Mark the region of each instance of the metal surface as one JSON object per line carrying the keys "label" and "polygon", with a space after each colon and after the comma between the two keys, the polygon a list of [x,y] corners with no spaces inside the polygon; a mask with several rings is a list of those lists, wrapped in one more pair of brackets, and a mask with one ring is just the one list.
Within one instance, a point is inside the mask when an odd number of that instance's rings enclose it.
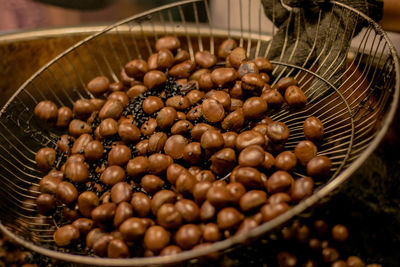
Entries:
{"label": "metal surface", "polygon": [[[303,140],[302,123],[309,115],[317,115],[325,125],[325,142],[319,149],[319,154],[329,156],[333,162],[333,176],[328,180],[320,181],[314,194],[284,214],[243,235],[238,235],[203,249],[184,252],[174,256],[126,259],[104,259],[69,254],[53,250],[52,234],[57,226],[52,219],[36,216],[34,200],[38,193],[36,188],[43,174],[36,170],[34,159],[35,152],[42,146],[54,146],[60,131],[50,128],[35,118],[32,111],[38,102],[45,99],[52,100],[58,105],[72,106],[73,102],[82,97],[91,97],[86,89],[87,82],[93,77],[101,74],[108,76],[111,80],[118,81],[120,71],[125,62],[134,58],[146,58],[152,53],[154,41],[167,33],[179,37],[183,47],[189,51],[192,59],[197,50],[210,50],[213,54],[221,41],[228,36],[237,40],[246,49],[249,57],[268,56],[270,35],[276,29],[264,29],[261,23],[253,27],[243,19],[247,15],[260,19],[263,14],[261,4],[254,14],[250,14],[250,10],[243,9],[238,28],[234,28],[234,19],[229,16],[231,5],[242,5],[242,1],[225,1],[228,14],[227,28],[219,28],[214,25],[206,1],[191,0],[162,7],[134,16],[109,27],[79,42],[52,60],[25,82],[1,110],[0,119],[0,195],[3,199],[0,209],[0,229],[17,242],[32,250],[51,257],[79,264],[111,266],[131,266],[173,263],[197,258],[212,252],[225,250],[264,234],[303,211],[325,197],[346,180],[366,159],[378,145],[392,120],[397,107],[400,83],[399,78],[399,63],[394,50],[384,31],[374,22],[357,11],[338,3],[332,2],[332,9],[336,12],[352,12],[358,20],[367,22],[367,29],[362,33],[361,42],[356,48],[349,50],[346,62],[334,62],[323,74],[316,74],[325,62],[320,54],[315,61],[300,66],[292,65],[290,56],[287,62],[273,61],[275,65],[280,67],[273,77],[273,84],[283,76],[290,74],[295,75],[309,99],[309,104],[302,110],[286,109],[271,115],[272,119],[286,122],[292,134],[285,148],[292,149],[299,140]],[[332,27],[326,37],[326,51],[330,51],[333,39],[341,37],[334,33],[337,27]],[[322,86],[329,88],[329,93],[320,96],[311,93]],[[335,63],[345,64],[347,69],[341,74]],[[287,45],[282,46],[282,56],[286,51]],[[302,33],[297,31],[297,41]],[[71,251],[78,254],[83,251]]]}
{"label": "metal surface", "polygon": [[25,81],[35,73],[40,68],[69,47],[94,33],[100,31],[106,27],[106,25],[94,26],[42,29],[38,30],[10,33],[0,35],[0,56],[2,59],[0,63],[1,74],[0,85],[0,107],[2,107]]}

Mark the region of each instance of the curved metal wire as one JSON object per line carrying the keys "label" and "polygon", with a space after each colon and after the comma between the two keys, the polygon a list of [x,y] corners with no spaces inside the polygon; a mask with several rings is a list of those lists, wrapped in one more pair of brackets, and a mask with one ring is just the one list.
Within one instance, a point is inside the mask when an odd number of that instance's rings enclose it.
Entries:
{"label": "curved metal wire", "polygon": [[[253,57],[268,55],[271,48],[271,35],[277,31],[271,23],[268,32],[263,27],[263,8],[260,3],[246,9],[243,0],[221,1],[226,13],[216,14],[210,11],[207,0],[187,0],[161,7],[133,16],[108,27],[76,44],[49,62],[22,85],[0,112],[0,195],[6,197],[0,207],[1,222],[0,229],[18,243],[32,250],[50,257],[79,264],[110,266],[134,266],[175,263],[196,258],[217,251],[222,251],[264,234],[310,207],[333,191],[348,178],[365,160],[378,145],[388,128],[397,108],[400,88],[400,69],[396,53],[385,32],[374,21],[351,7],[332,1],[330,12],[342,12],[368,24],[366,30],[359,35],[361,40],[357,47],[346,50],[348,57],[343,57],[331,49],[335,41],[345,45],[337,25],[331,22],[327,32],[326,41],[319,54],[315,55],[317,35],[323,34],[319,27],[323,15],[320,9],[315,34],[312,38],[312,45],[304,63],[299,66],[290,63],[297,51],[301,28],[295,29],[294,47],[285,63],[277,60],[275,64],[284,67],[272,79],[273,83],[284,75],[295,75],[310,101],[306,108],[295,112],[284,110],[272,115],[274,119],[283,121],[289,125],[292,134],[287,144],[287,149],[293,148],[296,143],[303,138],[301,123],[306,117],[314,114],[320,117],[326,127],[326,141],[320,148],[319,154],[329,155],[333,162],[333,176],[318,188],[313,195],[295,206],[289,211],[247,233],[235,236],[199,250],[183,252],[177,255],[151,258],[119,259],[103,259],[63,253],[44,247],[52,242],[52,234],[58,225],[50,218],[34,215],[35,205],[32,201],[38,193],[29,187],[37,185],[41,178],[34,161],[35,151],[44,145],[55,146],[55,138],[59,133],[56,128],[44,132],[42,123],[32,116],[32,111],[37,103],[44,99],[50,99],[61,105],[71,105],[76,99],[91,96],[86,89],[86,82],[95,75],[105,74],[117,82],[122,64],[132,58],[147,58],[153,51],[152,42],[162,35],[171,34],[180,38],[183,47],[188,49],[192,59],[196,51],[209,49],[212,53],[222,40],[227,37],[235,39],[246,48],[246,54]],[[289,39],[287,30],[280,58],[288,52]],[[301,21],[301,14],[290,10],[290,21]],[[201,23],[200,10],[205,10],[205,18]],[[183,7],[189,7],[193,14],[186,14]],[[240,12],[237,17],[232,14],[238,7]],[[320,90],[325,85],[329,90]],[[272,22],[276,23],[276,18],[272,16]],[[327,66],[328,58],[333,60]],[[341,73],[343,64],[346,69]],[[352,25],[345,25],[347,30]],[[356,35],[353,29],[351,36]],[[319,90],[319,94],[312,93]]]}

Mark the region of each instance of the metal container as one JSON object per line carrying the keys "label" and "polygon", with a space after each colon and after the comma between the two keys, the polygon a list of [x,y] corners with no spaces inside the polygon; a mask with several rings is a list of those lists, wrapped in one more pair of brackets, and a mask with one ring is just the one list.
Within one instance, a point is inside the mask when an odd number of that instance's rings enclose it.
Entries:
{"label": "metal container", "polygon": [[[261,25],[244,27],[244,15],[261,19],[263,13],[261,3],[255,13],[241,8],[239,28],[231,28],[235,19],[229,15],[232,5],[241,5],[242,1],[224,1],[227,7],[227,24],[219,27],[213,23],[207,1],[189,0],[154,9],[121,21],[78,42],[46,64],[23,84],[8,101],[0,113],[0,195],[3,199],[0,209],[0,229],[18,243],[34,251],[54,258],[79,264],[111,266],[131,266],[175,263],[197,258],[218,251],[224,251],[265,234],[324,198],[350,177],[376,148],[387,130],[397,108],[400,86],[399,76],[400,72],[398,58],[385,32],[372,20],[354,9],[335,2],[329,4],[329,10],[354,16],[366,25],[366,30],[361,35],[361,42],[355,47],[345,47],[345,57],[340,56],[335,48],[342,35],[334,34],[334,26],[325,33],[326,43],[324,50],[318,57],[310,57],[302,64],[293,64],[291,56],[272,61],[277,67],[273,74],[273,84],[285,75],[294,75],[308,98],[308,105],[302,110],[283,110],[271,115],[272,119],[285,122],[292,133],[285,148],[291,150],[298,141],[303,139],[302,122],[310,115],[317,115],[325,125],[325,143],[320,147],[319,154],[329,156],[333,162],[332,174],[329,179],[320,181],[313,195],[296,205],[291,210],[245,234],[235,236],[199,250],[186,251],[175,256],[125,259],[103,259],[77,255],[85,253],[79,250],[62,253],[54,249],[52,235],[57,226],[51,218],[41,218],[36,215],[33,201],[39,193],[35,189],[43,174],[36,170],[34,158],[36,151],[43,146],[54,146],[60,131],[45,124],[33,116],[33,108],[41,100],[52,100],[58,105],[71,106],[76,99],[92,97],[86,89],[87,81],[100,74],[105,75],[115,81],[119,81],[119,73],[125,62],[133,58],[147,58],[154,49],[154,41],[162,35],[176,35],[180,40],[183,48],[188,50],[192,59],[197,50],[208,50],[214,53],[221,42],[228,37],[237,40],[246,50],[248,57],[267,56],[270,50],[270,33],[277,29],[265,30]],[[73,29],[67,35],[72,38],[71,42],[87,34]],[[287,44],[293,40],[285,39],[281,54],[289,53]],[[51,42],[64,44],[64,37],[55,37]],[[327,58],[332,56],[336,59],[327,66],[323,66]],[[289,12],[295,20],[302,15],[293,10]],[[30,57],[22,53],[17,56],[24,62]],[[297,31],[294,40],[294,45],[300,39],[301,32]],[[11,69],[9,73],[18,80],[20,76]],[[296,52],[295,45],[290,55]],[[36,47],[41,47],[39,40]],[[58,48],[51,51],[58,53]],[[24,74],[30,71],[25,69]]]}

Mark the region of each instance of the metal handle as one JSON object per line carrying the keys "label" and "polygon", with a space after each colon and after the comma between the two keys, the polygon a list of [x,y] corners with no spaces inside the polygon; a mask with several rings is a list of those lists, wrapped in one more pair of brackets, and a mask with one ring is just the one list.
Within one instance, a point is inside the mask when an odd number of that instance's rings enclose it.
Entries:
{"label": "metal handle", "polygon": [[292,11],[293,7],[290,6],[284,3],[284,0],[280,0],[282,6],[290,12]]}

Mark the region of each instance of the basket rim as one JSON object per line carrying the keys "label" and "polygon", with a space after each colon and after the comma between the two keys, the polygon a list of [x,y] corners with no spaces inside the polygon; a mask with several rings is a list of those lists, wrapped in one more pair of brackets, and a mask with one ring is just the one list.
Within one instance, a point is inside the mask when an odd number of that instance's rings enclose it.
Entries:
{"label": "basket rim", "polygon": [[[4,225],[0,219],[0,230],[14,241],[28,249],[49,257],[64,261],[87,265],[112,266],[130,266],[159,265],[176,263],[200,257],[215,252],[221,251],[240,244],[249,239],[259,237],[268,232],[302,212],[313,205],[343,184],[364,162],[378,146],[386,133],[395,115],[398,106],[400,91],[400,63],[394,47],[386,32],[382,28],[381,26],[365,14],[352,7],[336,1],[330,1],[330,3],[350,10],[361,17],[373,26],[375,31],[383,37],[388,45],[389,51],[393,58],[396,77],[392,99],[390,103],[385,117],[382,121],[382,124],[375,137],[371,140],[369,145],[359,156],[356,160],[336,177],[326,184],[312,195],[294,206],[290,210],[268,222],[262,224],[248,232],[214,243],[209,246],[200,249],[185,251],[176,255],[141,258],[118,259],[100,258],[96,257],[71,254],[50,249],[39,246],[18,236]],[[185,0],[161,6],[142,12],[115,23],[83,39],[65,50],[42,67],[23,83],[15,93],[10,98],[0,111],[0,118],[7,108],[22,90],[51,65],[71,51],[96,37],[132,20],[137,19],[162,10],[185,4],[199,2],[203,2],[203,0]]]}

